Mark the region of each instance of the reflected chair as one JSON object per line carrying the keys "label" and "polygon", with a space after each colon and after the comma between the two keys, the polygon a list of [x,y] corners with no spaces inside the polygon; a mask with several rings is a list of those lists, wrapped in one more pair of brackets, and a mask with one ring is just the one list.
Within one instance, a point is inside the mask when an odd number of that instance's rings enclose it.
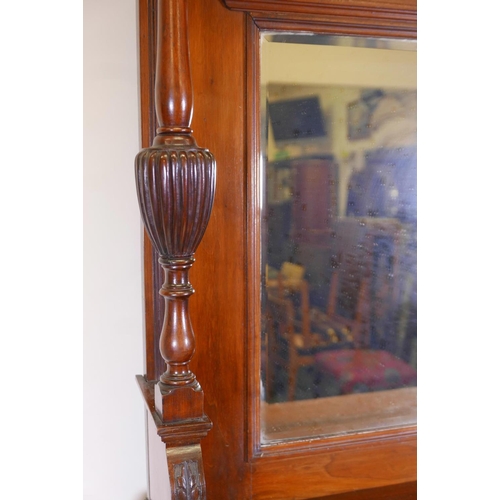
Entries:
{"label": "reflected chair", "polygon": [[278,289],[280,294],[282,295],[288,291],[296,291],[300,290],[301,281],[304,277],[305,273],[305,267],[301,265],[286,261],[283,262],[279,271],[275,269],[270,272],[270,268],[266,265],[266,287],[269,289]]}
{"label": "reflected chair", "polygon": [[[332,375],[339,386],[340,394],[344,394],[392,389],[416,385],[417,374],[415,369],[386,347],[392,343],[387,338],[387,332],[398,327],[400,313],[395,311],[391,300],[392,296],[389,276],[388,272],[382,272],[379,280],[374,280],[374,276],[361,278],[360,284],[354,288],[357,292],[355,315],[352,319],[344,317],[339,311],[341,278],[341,269],[336,269],[332,276],[331,285],[326,318],[336,324],[341,328],[346,327],[351,330],[354,344],[353,348],[314,353],[314,361],[319,372]],[[370,283],[377,285],[370,290]]]}
{"label": "reflected chair", "polygon": [[[288,401],[295,399],[298,372],[301,367],[316,367],[315,355],[320,352],[353,347],[352,334],[348,328],[334,325],[332,321],[311,323],[310,319],[309,296],[309,285],[306,279],[302,279],[298,282],[294,282],[293,287],[286,287],[283,283],[275,289],[269,289],[265,300],[266,305],[267,356],[268,366],[266,374],[268,395],[271,391],[275,366],[279,366],[284,369],[287,374],[288,384]],[[294,304],[293,297],[298,292],[300,299],[300,305]]]}

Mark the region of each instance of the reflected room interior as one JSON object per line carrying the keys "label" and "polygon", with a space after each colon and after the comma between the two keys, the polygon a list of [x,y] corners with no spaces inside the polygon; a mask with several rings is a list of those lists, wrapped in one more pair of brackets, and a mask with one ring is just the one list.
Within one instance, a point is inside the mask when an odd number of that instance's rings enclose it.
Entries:
{"label": "reflected room interior", "polygon": [[397,389],[417,385],[417,217],[416,50],[414,42],[326,36],[266,35],[261,42],[262,247],[261,400],[273,403]]}

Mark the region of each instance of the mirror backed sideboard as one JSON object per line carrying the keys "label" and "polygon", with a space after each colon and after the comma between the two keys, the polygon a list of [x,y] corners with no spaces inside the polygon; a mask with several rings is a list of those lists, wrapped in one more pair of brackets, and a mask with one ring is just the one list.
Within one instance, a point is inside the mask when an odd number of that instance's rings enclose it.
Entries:
{"label": "mirror backed sideboard", "polygon": [[[142,152],[138,156],[138,196],[145,223],[144,242],[145,373],[138,377],[148,416],[149,500],[173,498],[242,499],[416,499],[416,2],[407,0],[357,0],[347,3],[335,0],[224,0],[139,0]],[[339,360],[355,357],[383,367],[383,381],[349,382],[350,371],[337,371]],[[388,327],[389,335],[381,336],[381,327]]]}

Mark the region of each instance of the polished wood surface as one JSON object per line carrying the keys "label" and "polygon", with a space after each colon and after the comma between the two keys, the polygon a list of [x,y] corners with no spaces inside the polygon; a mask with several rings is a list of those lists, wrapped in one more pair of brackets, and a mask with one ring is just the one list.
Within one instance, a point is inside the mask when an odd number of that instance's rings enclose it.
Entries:
{"label": "polished wood surface", "polygon": [[157,69],[155,81],[155,102],[159,126],[152,147],[143,150],[136,156],[136,184],[142,219],[147,233],[160,257],[160,263],[165,272],[165,280],[159,293],[165,297],[166,305],[162,333],[160,337],[160,351],[168,366],[167,370],[160,378],[164,392],[176,387],[191,385],[198,388],[194,374],[189,370],[189,363],[194,351],[194,338],[188,310],[188,299],[194,292],[188,278],[188,272],[194,262],[194,254],[205,231],[212,209],[215,187],[215,159],[207,149],[198,148],[189,128],[192,114],[192,89],[189,67],[189,56],[187,38],[187,14],[185,1],[163,0],[158,2],[157,59]]}
{"label": "polished wood surface", "polygon": [[[365,433],[351,428],[344,447],[342,435],[311,440],[309,430],[295,428],[295,439],[291,441],[275,442],[269,447],[261,442],[260,430],[266,427],[261,414],[261,401],[255,395],[260,393],[259,381],[249,376],[248,392],[255,397],[247,398],[248,412],[254,424],[249,426],[249,459],[252,464],[252,498],[313,498],[325,496],[329,493],[339,494],[354,489],[362,490],[368,488],[407,483],[413,492],[416,486],[416,438],[415,411],[409,410],[395,429]],[[302,2],[310,11],[306,14],[289,14],[281,11],[249,12],[248,39],[253,46],[248,47],[248,114],[254,113],[259,117],[260,85],[258,59],[255,54],[260,32],[267,29],[308,31],[355,35],[371,35],[416,38],[416,9],[413,13],[414,22],[407,24],[407,19],[395,17],[388,25],[376,17],[380,13],[375,2],[369,2],[374,9],[373,16],[368,18],[365,23],[354,26],[345,18],[318,15],[313,2]],[[260,342],[260,290],[259,286],[260,260],[254,249],[259,247],[260,222],[249,224],[249,273],[247,284],[250,335],[250,352],[257,353]],[[264,174],[260,170],[260,122],[249,117],[248,140],[250,146],[248,162],[254,175],[249,175],[248,190],[249,210],[258,222],[261,215],[255,205],[261,206],[259,178]],[[350,479],[346,482],[323,471],[320,462],[329,460],[329,452],[345,462]],[[370,478],[370,469],[377,460],[382,460],[385,472],[376,486]],[[300,408],[295,415],[295,424],[299,423],[300,411],[306,417],[306,408]],[[258,374],[258,368],[252,368],[256,360],[250,359],[248,368]],[[274,461],[276,457],[286,457],[286,462]],[[267,481],[271,493],[263,486]],[[352,2],[349,7],[355,7],[358,2]],[[356,421],[349,424],[356,427]]]}
{"label": "polished wood surface", "polygon": [[168,1],[159,0],[157,4],[158,8],[157,16],[161,21],[161,28],[156,32],[157,40],[155,94],[156,112],[159,124],[158,135],[167,132],[190,132],[190,127],[193,111],[193,102],[187,28],[186,0]]}
{"label": "polished wood surface", "polygon": [[[162,327],[164,312],[164,300],[158,300],[158,293],[164,278],[164,274],[158,262],[158,255],[144,229],[143,246],[144,290],[145,314],[144,320],[145,340],[144,344],[146,365],[145,372],[147,379],[156,381],[167,368],[159,350],[159,333]],[[156,50],[156,0],[144,0],[139,3],[138,15],[139,21],[139,63],[140,85],[141,123],[141,144],[143,148],[149,147],[153,142],[157,125],[154,103],[155,70]]]}
{"label": "polished wood surface", "polygon": [[[344,447],[337,447],[328,452],[312,450],[288,456],[280,456],[273,459],[256,463],[252,475],[252,499],[299,499],[320,498],[324,496],[352,492],[357,490],[372,489],[405,483],[414,483],[416,467],[409,464],[417,449],[411,439],[399,438],[393,441],[381,440],[371,443],[370,450],[347,443]],[[387,498],[391,498],[390,488],[387,488]],[[413,475],[412,481],[407,479]]]}
{"label": "polished wood surface", "polygon": [[228,8],[248,13],[259,28],[286,31],[311,31],[335,34],[380,36],[384,33],[392,37],[403,37],[414,38],[416,34],[417,16],[417,0],[357,0],[350,2],[339,0],[273,0],[269,1],[259,0],[224,0]]}
{"label": "polished wood surface", "polygon": [[[161,415],[155,409],[155,395],[156,383],[147,381],[144,376],[137,376],[137,381],[143,396],[147,412],[148,452],[148,472],[149,476],[148,485],[149,500],[164,500],[190,498],[189,493],[194,498],[202,499],[206,497],[206,490],[200,442],[212,428],[212,423],[208,417],[186,420],[179,420],[175,422],[164,422]],[[177,415],[181,415],[182,407]]]}
{"label": "polished wood surface", "polygon": [[246,368],[248,352],[246,345],[245,281],[246,243],[245,211],[246,207],[245,114],[245,14],[228,11],[220,1],[190,1],[190,44],[193,61],[192,74],[196,105],[196,112],[193,118],[193,128],[199,141],[208,145],[218,159],[217,192],[211,219],[204,237],[197,252],[197,266],[193,267],[192,280],[196,288],[205,290],[204,295],[194,295],[192,302],[192,320],[197,333],[197,351],[191,364],[204,388],[207,415],[217,415],[217,423],[202,444],[204,460],[208,499],[238,499],[251,498],[249,467],[246,457],[245,438],[247,434],[246,402]]}
{"label": "polished wood surface", "polygon": [[342,494],[330,495],[323,497],[317,499],[320,500],[417,500],[417,487],[416,482],[410,482],[400,484],[376,488],[361,490],[354,490],[354,491]]}
{"label": "polished wood surface", "polygon": [[[164,271],[165,279],[159,292],[165,301],[163,324],[159,340],[159,352],[168,367],[154,385],[153,407],[143,389],[147,408],[155,423],[157,433],[165,444],[172,499],[194,498],[202,500],[206,497],[206,491],[200,443],[212,425],[204,411],[204,395],[200,385],[190,367],[190,362],[195,350],[195,339],[188,308],[188,301],[194,290],[189,280],[189,271],[194,262],[194,254],[207,227],[213,204],[215,189],[215,159],[211,152],[197,146],[190,127],[193,110],[193,102],[188,41],[187,0],[158,0],[156,15],[156,47],[155,108],[158,124],[153,144],[137,154],[135,164],[137,193],[142,219],[147,235],[159,257],[158,261]],[[157,446],[152,435],[151,422],[147,421],[149,450],[156,450]],[[140,101],[150,103],[151,80],[146,77],[145,85],[146,95]],[[153,58],[150,43],[146,43],[148,49],[145,60],[149,68]],[[150,500],[167,500],[161,491]],[[146,27],[151,28],[151,18],[146,13]],[[155,283],[155,279],[147,278],[147,284]],[[158,465],[158,453],[152,457]],[[143,123],[152,122],[146,118]],[[147,348],[152,349],[148,341]]]}
{"label": "polished wood surface", "polygon": [[[282,14],[275,10],[278,2],[231,2],[187,0],[189,19],[188,37],[191,56],[191,78],[195,107],[192,126],[198,142],[210,148],[218,162],[217,189],[210,221],[196,253],[196,262],[190,274],[190,280],[199,292],[190,298],[190,316],[196,336],[196,348],[190,366],[205,391],[204,410],[215,426],[201,442],[207,499],[294,498],[413,498],[416,490],[416,427],[408,426],[400,430],[378,430],[372,433],[314,439],[301,439],[269,445],[261,444],[259,375],[260,363],[260,301],[259,297],[260,205],[258,158],[260,148],[258,135],[258,42],[260,29],[304,29],[327,33],[404,37],[416,37],[416,10],[414,3],[402,0],[380,3],[354,1],[334,8],[347,10],[344,15],[332,16],[333,2],[281,2]],[[147,376],[142,380],[150,405],[154,399],[151,383],[161,375],[163,361],[154,350],[159,339],[163,314],[158,288],[161,272],[153,248],[145,239],[145,295]],[[140,0],[141,24],[141,72],[152,71],[151,19],[155,16],[152,0]],[[154,128],[154,110],[151,106],[150,76],[141,85],[143,140]],[[179,476],[190,477],[185,466]],[[231,9],[251,9],[251,13]]]}
{"label": "polished wood surface", "polygon": [[280,17],[287,13],[295,13],[305,15],[324,15],[332,17],[339,11],[343,10],[361,11],[370,10],[372,17],[380,16],[384,12],[393,12],[398,14],[394,16],[401,23],[401,12],[406,12],[410,15],[416,16],[417,1],[413,0],[358,0],[350,2],[343,0],[229,0],[224,0],[225,4],[230,8],[248,12],[263,11],[269,12],[276,17]]}

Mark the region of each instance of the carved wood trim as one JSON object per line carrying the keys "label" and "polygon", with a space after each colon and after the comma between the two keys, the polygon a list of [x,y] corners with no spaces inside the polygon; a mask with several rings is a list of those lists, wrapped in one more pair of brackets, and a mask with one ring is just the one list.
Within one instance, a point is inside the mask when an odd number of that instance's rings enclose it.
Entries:
{"label": "carved wood trim", "polygon": [[171,449],[167,450],[167,457],[169,473],[172,477],[172,498],[180,500],[202,500],[206,498],[206,488],[203,470],[201,463],[201,451],[199,446],[186,447]]}
{"label": "carved wood trim", "polygon": [[248,359],[246,360],[248,376],[247,381],[247,391],[250,396],[247,400],[247,460],[260,453],[260,431],[261,427],[260,414],[260,398],[261,344],[260,332],[261,324],[261,305],[259,293],[255,293],[255,284],[261,274],[261,239],[262,235],[261,224],[262,190],[260,186],[260,179],[262,174],[259,160],[261,148],[258,119],[260,115],[260,76],[259,51],[254,49],[259,46],[259,30],[252,18],[248,15],[246,28],[247,86],[247,164],[252,167],[247,169],[247,255],[248,265],[247,269],[248,305]]}
{"label": "carved wood trim", "polygon": [[[288,433],[286,441],[260,443],[260,415],[262,403],[259,398],[259,379],[254,375],[260,371],[260,296],[258,284],[260,274],[260,257],[254,250],[260,248],[261,229],[259,208],[262,204],[259,198],[260,158],[260,89],[258,48],[260,32],[265,30],[298,32],[305,31],[326,34],[344,34],[350,36],[379,36],[416,38],[416,12],[410,6],[411,2],[400,2],[404,14],[394,14],[375,9],[375,15],[371,16],[369,10],[347,10],[340,17],[339,2],[268,2],[225,0],[227,7],[247,12],[247,142],[248,146],[247,199],[247,254],[248,260],[247,277],[248,351],[254,356],[247,360],[247,380],[249,396],[247,400],[247,436],[248,448],[247,459],[252,465],[252,498],[309,498],[328,491],[335,492],[331,498],[351,489],[375,488],[372,493],[389,484],[400,485],[413,496],[415,488],[416,468],[416,426],[405,424],[358,434],[333,435],[326,430],[324,435],[309,434],[310,439],[304,438],[304,429]],[[334,465],[340,460],[349,463],[343,479],[337,478]],[[377,463],[377,471],[369,464],[375,457],[386,457],[385,462]],[[359,476],[371,467],[375,477]],[[386,498],[396,498],[393,491],[389,487]],[[297,487],[309,483],[313,475],[316,483],[306,487]],[[319,7],[330,10],[328,15],[319,13]],[[311,7],[307,11],[298,9],[299,5]],[[299,490],[307,490],[307,495],[300,496]],[[283,472],[283,460],[286,460],[286,472]],[[293,419],[294,415],[291,411],[289,416]]]}
{"label": "carved wood trim", "polygon": [[[145,306],[144,322],[145,334],[145,350],[146,376],[148,380],[157,380],[167,367],[161,355],[159,347],[159,339],[162,327],[162,320],[164,316],[164,300],[159,296],[158,291],[162,285],[164,272],[158,261],[159,257],[144,229],[143,236],[144,296]],[[143,148],[149,147],[153,142],[155,135],[155,131],[158,125],[154,111],[156,44],[156,0],[140,0],[139,5],[139,43],[141,106],[141,144]]]}
{"label": "carved wood trim", "polygon": [[268,12],[272,17],[281,18],[289,14],[299,14],[304,16],[319,15],[332,18],[344,15],[369,17],[373,19],[383,17],[401,19],[406,15],[410,17],[416,17],[417,4],[416,0],[353,0],[349,1],[343,0],[224,0],[225,5],[230,9],[248,12]]}
{"label": "carved wood trim", "polygon": [[[376,482],[372,476],[373,464],[363,459],[369,454],[370,460],[377,464],[378,485],[391,483],[392,468],[404,468],[408,471],[402,480],[410,492],[414,490],[413,456],[401,455],[400,450],[414,449],[417,440],[412,430],[403,436],[397,433],[390,440],[377,438],[374,443],[350,442],[350,435],[340,445],[324,439],[315,449],[305,451],[308,443],[303,441],[301,450],[295,442],[271,456],[265,448],[261,456],[255,455],[248,431],[255,427],[248,410],[259,396],[251,380],[256,361],[248,358],[249,349],[258,349],[250,337],[252,321],[256,321],[251,304],[258,300],[244,281],[252,278],[251,247],[255,222],[245,210],[253,201],[249,198],[247,204],[245,180],[251,183],[253,164],[251,159],[253,144],[245,139],[257,117],[248,116],[252,108],[245,105],[244,77],[250,82],[254,79],[247,71],[242,54],[247,43],[247,58],[255,57],[250,36],[245,39],[244,20],[255,29],[300,30],[351,35],[370,34],[381,36],[408,36],[407,24],[395,18],[378,23],[358,15],[333,18],[314,14],[272,12],[274,2],[261,2],[269,11],[258,10],[252,1],[252,16],[226,9],[219,0],[188,0],[191,22],[190,39],[196,64],[191,69],[196,92],[195,128],[198,138],[209,144],[216,154],[225,175],[219,179],[218,196],[211,224],[197,255],[208,265],[194,265],[193,282],[204,292],[192,302],[193,323],[196,328],[205,326],[206,331],[197,339],[204,355],[195,357],[192,364],[205,389],[207,409],[217,424],[204,441],[205,470],[209,497],[224,499],[245,498],[266,498],[268,485],[275,498],[307,498],[314,497],[330,498],[330,493],[352,490],[365,490]],[[166,443],[171,438],[166,436],[173,429],[187,426],[186,422],[164,423],[155,411],[155,384],[151,381],[161,376],[161,355],[155,368],[157,376],[142,378],[148,387],[148,408],[157,417],[152,426]],[[161,287],[162,269],[156,258],[150,257],[150,267],[145,266],[145,280],[159,281],[152,296],[159,307],[146,315],[161,324],[164,313],[159,311],[164,301],[156,290]],[[337,489],[330,486],[337,468],[323,469],[321,464],[338,461],[343,465],[344,479]],[[395,499],[399,491],[391,487],[381,496],[374,490],[372,496],[359,497]],[[208,431],[209,423],[203,431],[203,419],[194,419],[189,423],[197,428],[199,438]],[[140,0],[140,5],[150,2],[154,0]],[[224,365],[223,376],[217,369]],[[145,251],[150,243],[145,238]],[[304,0],[304,6],[313,3]],[[152,137],[144,145],[151,144]]]}
{"label": "carved wood trim", "polygon": [[257,0],[223,0],[229,9],[247,12],[260,29],[298,32],[303,31],[328,34],[365,35],[416,38],[417,22],[417,5],[415,0],[356,0],[349,2],[338,0],[273,0],[269,1]]}
{"label": "carved wood trim", "polygon": [[372,36],[411,39],[416,39],[416,23],[381,22],[375,25],[372,20],[368,18],[362,22],[358,19],[351,19],[347,18],[343,19],[330,20],[326,19],[321,16],[309,16],[307,21],[300,15],[290,15],[283,19],[277,19],[269,18],[266,13],[256,12],[252,12],[252,17],[257,26],[262,30],[290,32],[300,33],[300,32],[337,35],[353,36],[352,33],[356,31],[356,36]]}
{"label": "carved wood trim", "polygon": [[[140,35],[149,37],[141,43],[141,81],[146,88],[141,93],[141,106],[151,106],[153,65],[151,32],[156,32],[156,62],[154,93],[158,125],[152,146],[144,149],[136,155],[135,172],[138,200],[145,231],[152,245],[147,248],[145,261],[153,272],[145,283],[149,287],[157,281],[157,266],[152,265],[151,257],[156,253],[165,277],[159,293],[165,300],[164,316],[158,350],[168,367],[156,384],[147,386],[144,379],[141,388],[161,439],[167,446],[167,455],[176,456],[181,448],[183,460],[173,459],[169,466],[173,498],[205,499],[205,487],[199,442],[213,426],[203,410],[204,397],[201,387],[189,365],[195,349],[195,338],[189,314],[188,301],[194,290],[189,280],[189,271],[194,262],[194,255],[208,224],[214,200],[216,166],[214,156],[206,149],[197,146],[190,127],[193,111],[193,97],[190,68],[187,26],[187,0],[157,0],[155,12],[153,0],[149,0],[140,7],[141,26],[147,26]],[[156,376],[158,370],[157,347],[151,346],[151,338],[155,337],[155,324],[147,323],[146,350],[147,377]],[[151,136],[151,123],[142,122],[142,140]],[[156,311],[153,299],[146,294],[146,306]],[[189,459],[185,459],[186,448],[189,444]],[[156,31],[153,24],[156,16]]]}
{"label": "carved wood trim", "polygon": [[[334,432],[329,432],[325,427],[324,432],[316,435],[312,432],[308,435],[311,439],[305,440],[306,427],[299,428],[285,436],[286,440],[263,444],[261,440],[261,414],[262,402],[258,396],[260,394],[259,381],[261,358],[260,345],[261,341],[260,322],[261,305],[258,282],[261,275],[260,240],[262,236],[260,208],[263,204],[261,198],[259,180],[263,175],[260,164],[261,124],[258,119],[260,115],[260,72],[259,51],[254,48],[259,46],[260,27],[249,14],[247,26],[247,102],[248,164],[252,166],[247,172],[248,200],[247,211],[248,237],[248,268],[247,285],[249,329],[248,390],[249,395],[247,411],[248,417],[248,451],[247,458],[257,464],[264,459],[293,454],[301,451],[326,449],[340,449],[348,445],[369,447],[371,442],[398,439],[403,435],[412,442],[416,439],[416,426],[412,424],[394,424],[392,428],[383,430],[379,429],[356,435],[349,432],[345,438],[340,435],[348,432],[347,428],[338,429]],[[288,415],[291,420],[307,413],[307,401],[304,407],[299,406],[296,412],[290,408]],[[283,422],[278,423],[277,419],[266,423],[272,428],[274,423],[278,429]],[[400,421],[406,416],[403,411]],[[381,412],[379,407],[377,416],[380,417]],[[366,428],[372,427],[367,423]]]}
{"label": "carved wood trim", "polygon": [[160,263],[165,271],[165,281],[160,292],[165,298],[167,304],[160,343],[160,351],[169,368],[161,377],[162,389],[166,391],[173,387],[195,384],[195,378],[189,369],[189,363],[194,351],[194,338],[188,312],[188,298],[194,291],[188,279],[188,272],[194,261],[194,253],[206,229],[213,204],[215,185],[215,159],[209,151],[198,147],[189,128],[193,111],[187,32],[187,12],[185,0],[159,0],[158,7],[157,54],[155,89],[155,100],[159,126],[152,147],[142,150],[136,157],[136,185],[141,213],[146,231],[160,257]]}

